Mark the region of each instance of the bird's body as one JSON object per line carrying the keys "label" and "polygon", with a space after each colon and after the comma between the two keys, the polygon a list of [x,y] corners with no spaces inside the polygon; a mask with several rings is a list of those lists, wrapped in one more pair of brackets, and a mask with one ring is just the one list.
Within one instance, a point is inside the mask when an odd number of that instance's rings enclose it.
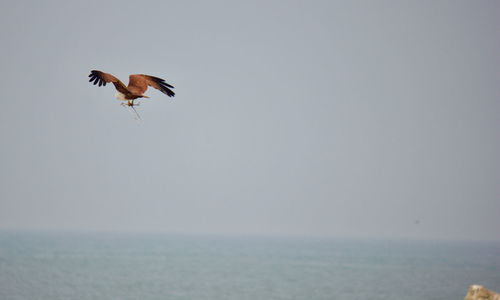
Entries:
{"label": "bird's body", "polygon": [[122,93],[117,90],[115,94],[116,99],[124,101],[126,101],[130,100],[129,98],[128,100],[126,95]]}
{"label": "bird's body", "polygon": [[118,79],[114,76],[110,74],[95,70],[92,70],[89,76],[90,80],[94,85],[98,84],[104,86],[111,81],[116,89],[116,98],[123,101],[128,101],[128,106],[134,106],[134,100],[138,98],[150,98],[144,95],[144,93],[147,89],[150,86],[159,90],[170,97],[172,97],[176,94],[172,91],[174,87],[160,78],[143,74],[134,74],[129,76],[129,83],[127,87]]}

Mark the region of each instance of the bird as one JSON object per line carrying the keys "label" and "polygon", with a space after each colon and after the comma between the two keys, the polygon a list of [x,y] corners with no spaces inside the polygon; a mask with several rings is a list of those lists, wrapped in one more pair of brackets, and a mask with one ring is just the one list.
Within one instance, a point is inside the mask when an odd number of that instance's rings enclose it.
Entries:
{"label": "bird", "polygon": [[117,78],[111,74],[96,70],[92,70],[89,76],[90,78],[89,82],[93,82],[94,85],[104,86],[111,81],[117,90],[115,96],[118,100],[127,101],[127,105],[132,107],[135,106],[134,100],[138,98],[148,98],[150,97],[143,95],[149,86],[159,90],[163,93],[170,97],[174,97],[176,93],[172,92],[173,86],[165,82],[165,80],[157,77],[143,74],[133,74],[129,76],[129,82],[127,87]]}

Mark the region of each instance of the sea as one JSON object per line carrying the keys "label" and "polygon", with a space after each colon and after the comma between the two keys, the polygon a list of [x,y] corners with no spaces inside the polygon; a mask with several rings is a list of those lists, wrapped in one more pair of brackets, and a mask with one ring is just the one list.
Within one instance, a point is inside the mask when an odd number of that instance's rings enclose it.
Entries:
{"label": "sea", "polygon": [[500,292],[500,242],[435,241],[296,237],[195,235],[140,233],[108,233],[0,232],[0,300],[81,299],[205,299],[209,300],[308,299],[372,299],[395,300],[464,299],[469,285],[480,284],[489,289]]}

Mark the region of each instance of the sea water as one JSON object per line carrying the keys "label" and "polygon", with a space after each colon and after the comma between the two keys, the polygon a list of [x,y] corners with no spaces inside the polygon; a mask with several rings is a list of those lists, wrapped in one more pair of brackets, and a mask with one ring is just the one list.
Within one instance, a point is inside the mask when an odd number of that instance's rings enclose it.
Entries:
{"label": "sea water", "polygon": [[0,237],[0,300],[54,299],[214,299],[385,299],[447,299],[463,299],[470,284],[480,284],[492,290],[500,291],[500,244],[493,242],[462,242],[317,238],[212,236],[152,234],[67,233],[31,233],[1,232]]}

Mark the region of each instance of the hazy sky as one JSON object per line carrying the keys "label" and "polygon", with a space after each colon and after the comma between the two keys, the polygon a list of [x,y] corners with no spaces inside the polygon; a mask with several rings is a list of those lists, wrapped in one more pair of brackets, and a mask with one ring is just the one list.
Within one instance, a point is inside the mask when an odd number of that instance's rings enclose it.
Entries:
{"label": "hazy sky", "polygon": [[[456,239],[500,239],[500,1],[218,1],[0,1],[0,86],[2,90],[0,116],[0,229],[148,231],[237,234],[273,234]],[[175,86],[176,98],[170,99],[156,90],[150,90],[138,109],[144,121],[139,126],[114,97],[114,86],[97,87],[90,84],[87,77],[92,68],[112,73],[127,84],[129,74],[144,73],[158,76]]]}

